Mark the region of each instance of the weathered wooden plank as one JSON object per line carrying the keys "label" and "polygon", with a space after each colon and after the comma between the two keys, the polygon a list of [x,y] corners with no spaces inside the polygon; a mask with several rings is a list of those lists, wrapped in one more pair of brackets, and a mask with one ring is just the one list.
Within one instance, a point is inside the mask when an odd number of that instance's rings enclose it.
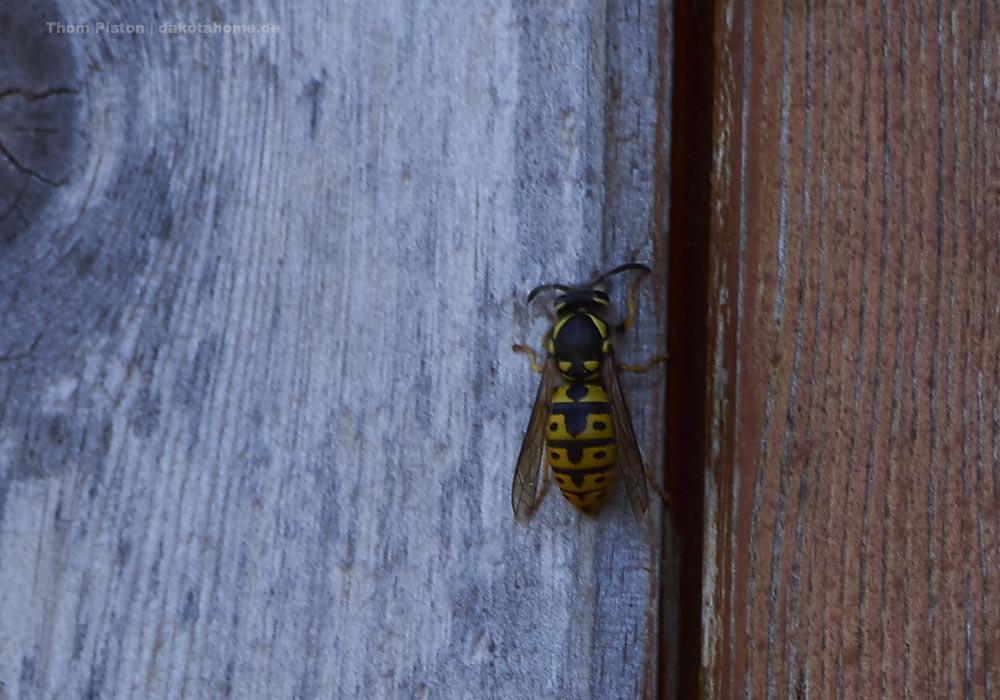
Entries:
{"label": "weathered wooden plank", "polygon": [[998,36],[1000,15],[993,3],[719,3],[713,280],[713,458],[709,472],[707,586],[715,608],[705,635],[707,697],[994,698],[1000,687],[1000,519],[998,344],[1000,340],[1000,245],[996,191]]}
{"label": "weathered wooden plank", "polygon": [[[514,341],[538,342],[544,311],[523,307],[524,294],[538,282],[584,280],[596,269],[632,259],[653,263],[656,280],[643,291],[638,326],[623,351],[633,361],[663,350],[663,218],[653,201],[669,150],[670,5],[662,0],[598,3],[273,3],[234,11],[208,2],[189,7],[139,5],[112,16],[103,4],[49,2],[8,10],[0,77],[3,180],[0,270],[0,697],[399,697],[594,698],[651,696],[656,691],[661,531],[659,510],[637,527],[619,493],[597,521],[585,521],[552,494],[527,530],[515,525],[509,506],[509,481],[536,379],[509,347]],[[653,465],[661,459],[662,369],[627,380],[642,444]],[[245,35],[159,31],[161,22],[277,25],[278,33]],[[97,22],[140,24],[145,33],[126,36],[97,30]],[[90,32],[49,31],[48,21]]]}

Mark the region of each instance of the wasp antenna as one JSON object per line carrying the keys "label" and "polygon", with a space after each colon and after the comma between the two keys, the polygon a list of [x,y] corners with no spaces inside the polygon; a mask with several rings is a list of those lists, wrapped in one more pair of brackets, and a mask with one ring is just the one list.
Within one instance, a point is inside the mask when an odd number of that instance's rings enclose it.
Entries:
{"label": "wasp antenna", "polygon": [[557,290],[562,292],[566,292],[570,291],[570,288],[561,284],[546,284],[537,287],[530,292],[527,298],[528,304],[540,293],[551,290]]}
{"label": "wasp antenna", "polygon": [[625,263],[609,271],[604,273],[588,284],[591,286],[596,285],[615,275],[631,270],[639,270],[646,274],[651,273],[651,269],[646,265],[639,263]]}

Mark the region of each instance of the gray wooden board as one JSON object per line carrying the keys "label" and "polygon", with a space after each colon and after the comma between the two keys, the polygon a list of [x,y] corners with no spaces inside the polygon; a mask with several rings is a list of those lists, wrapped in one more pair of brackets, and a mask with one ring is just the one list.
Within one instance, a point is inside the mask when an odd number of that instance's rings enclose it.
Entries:
{"label": "gray wooden board", "polygon": [[[43,2],[11,8],[0,47],[0,309],[0,698],[144,697],[625,698],[648,693],[671,644],[655,633],[660,591],[661,509],[636,525],[619,490],[598,520],[586,521],[553,490],[528,529],[515,525],[508,502],[511,474],[537,379],[510,343],[537,342],[546,322],[543,308],[526,309],[524,294],[539,282],[580,282],[595,271],[633,258],[666,269],[651,221],[655,158],[664,158],[669,111],[656,77],[669,74],[669,7],[646,0],[624,3],[276,2],[238,12],[225,6]],[[626,377],[642,447],[658,466],[663,371]],[[622,351],[633,362],[663,349],[662,281],[645,286],[637,325]],[[278,25],[278,34],[163,34],[161,22]],[[116,22],[144,26],[142,35],[109,33]]]}

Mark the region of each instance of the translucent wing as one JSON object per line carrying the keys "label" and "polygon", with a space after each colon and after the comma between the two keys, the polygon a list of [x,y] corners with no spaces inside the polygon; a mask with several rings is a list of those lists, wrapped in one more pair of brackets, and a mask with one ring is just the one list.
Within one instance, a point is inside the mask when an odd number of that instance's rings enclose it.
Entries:
{"label": "translucent wing", "polygon": [[525,526],[532,516],[536,501],[539,485],[539,473],[545,446],[545,428],[550,408],[550,404],[557,374],[555,362],[549,356],[543,367],[541,379],[529,422],[515,468],[512,486],[512,506],[516,521]]}
{"label": "translucent wing", "polygon": [[638,445],[624,392],[621,386],[615,363],[613,352],[608,352],[603,360],[602,373],[606,381],[617,445],[617,466],[633,513],[636,519],[641,519],[648,506],[648,496],[646,478],[646,467]]}

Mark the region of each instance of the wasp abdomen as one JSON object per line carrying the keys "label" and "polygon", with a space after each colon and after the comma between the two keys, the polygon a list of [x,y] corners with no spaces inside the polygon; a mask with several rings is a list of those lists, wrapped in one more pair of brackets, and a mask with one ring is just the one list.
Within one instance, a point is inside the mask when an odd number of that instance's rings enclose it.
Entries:
{"label": "wasp abdomen", "polygon": [[607,499],[612,481],[612,472],[617,456],[610,408],[605,390],[598,384],[575,383],[555,389],[546,434],[547,456],[553,475],[563,494],[573,505],[587,515],[595,515]]}

